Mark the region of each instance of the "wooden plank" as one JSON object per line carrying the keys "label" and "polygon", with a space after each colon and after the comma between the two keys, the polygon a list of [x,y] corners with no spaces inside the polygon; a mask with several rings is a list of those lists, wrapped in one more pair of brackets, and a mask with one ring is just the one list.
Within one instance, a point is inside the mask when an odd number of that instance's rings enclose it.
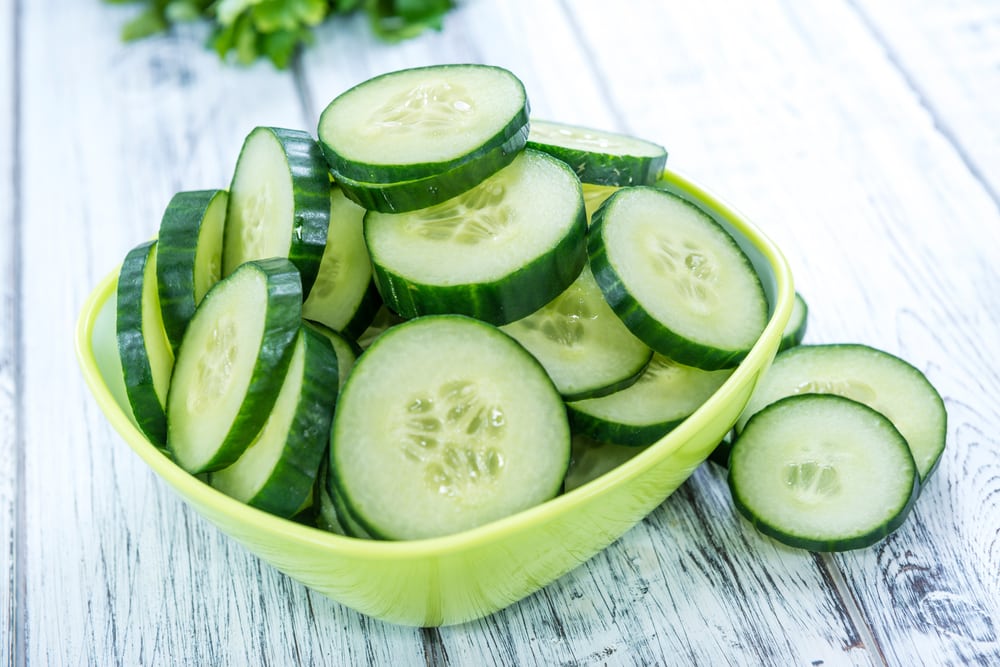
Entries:
{"label": "wooden plank", "polygon": [[369,641],[367,621],[311,594],[252,557],[182,505],[109,428],[84,387],[68,342],[80,305],[92,285],[119,262],[129,248],[155,233],[163,208],[175,190],[227,186],[243,136],[256,124],[303,126],[300,103],[291,78],[263,63],[252,68],[222,67],[203,46],[206,34],[198,29],[125,46],[118,43],[117,29],[134,7],[116,8],[103,3],[52,0],[21,4],[25,34],[23,62],[23,248],[24,405],[26,553],[27,663],[36,664],[315,664],[340,659],[359,665],[384,656],[387,642],[420,653],[420,634],[414,629],[390,629]]}
{"label": "wooden plank", "polygon": [[17,604],[16,551],[16,519],[15,500],[17,492],[18,402],[17,324],[16,253],[18,238],[15,221],[15,188],[16,86],[17,45],[15,7],[11,0],[0,0],[0,41],[3,45],[3,54],[0,58],[0,138],[0,266],[4,267],[0,281],[0,638],[0,664],[13,664],[18,633],[16,625]]}
{"label": "wooden plank", "polygon": [[[809,341],[861,341],[898,353],[925,371],[944,396],[951,415],[948,450],[905,527],[880,546],[832,558],[877,640],[877,648],[890,664],[991,663],[998,659],[997,527],[1000,521],[997,429],[1000,423],[993,397],[1000,388],[995,359],[999,351],[996,250],[1000,245],[1000,221],[994,201],[949,138],[940,132],[907,80],[851,8],[834,3],[770,3],[747,5],[708,3],[685,6],[683,18],[667,5],[644,5],[641,16],[578,14],[588,44],[609,40],[619,48],[602,51],[599,63],[611,94],[620,99],[640,97],[638,104],[624,106],[627,126],[646,136],[674,136],[672,160],[748,211],[782,245],[796,272],[797,283],[812,305]],[[761,560],[761,568],[771,569],[774,559],[755,550],[738,557]],[[656,65],[642,59],[644,45],[658,43]],[[972,107],[989,119],[987,107]]]}
{"label": "wooden plank", "polygon": [[995,120],[1000,116],[1000,67],[1000,4],[989,0],[968,0],[958,3],[943,3],[926,0],[915,2],[896,0],[885,1],[853,0],[853,4],[868,28],[884,46],[888,58],[903,74],[940,132],[952,142],[976,178],[984,182],[996,204],[1000,207],[1000,128]]}
{"label": "wooden plank", "polygon": [[[779,655],[798,662],[851,660],[859,664],[871,664],[866,642],[853,625],[843,601],[811,555],[778,550],[738,527],[718,472],[702,472],[693,486],[670,500],[608,550],[543,591],[494,616],[475,623],[432,631],[427,639],[440,659],[455,664],[591,664],[605,662],[646,665],[677,654],[705,664],[726,663],[736,651],[748,661],[780,662]],[[346,34],[331,26],[321,31],[317,46],[305,55],[302,70],[316,116],[335,94],[372,75],[402,67],[442,62],[482,62],[505,66],[523,78],[536,116],[626,131],[633,117],[622,113],[622,106],[643,104],[648,96],[638,75],[628,89],[610,94],[600,66],[623,67],[624,63],[600,63],[600,49],[579,39],[577,23],[595,26],[595,36],[607,13],[603,4],[538,2],[527,12],[518,3],[469,3],[447,18],[445,30],[392,48],[372,41],[360,21]],[[625,16],[614,25],[622,31],[607,35],[607,43],[631,42],[629,12],[614,12]],[[748,553],[748,543],[777,557],[735,559],[727,555]],[[659,128],[645,136],[665,142],[674,134]],[[670,28],[655,22],[645,27],[652,35]]]}

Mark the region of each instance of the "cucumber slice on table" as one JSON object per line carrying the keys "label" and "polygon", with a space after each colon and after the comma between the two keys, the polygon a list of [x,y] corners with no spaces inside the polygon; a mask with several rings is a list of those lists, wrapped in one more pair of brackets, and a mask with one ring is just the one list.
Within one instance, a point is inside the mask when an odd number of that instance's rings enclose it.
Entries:
{"label": "cucumber slice on table", "polygon": [[158,238],[157,277],[161,310],[167,335],[175,353],[179,346],[185,330],[198,304],[211,286],[221,278],[222,246],[229,192],[220,189],[176,193],[168,204],[161,221]]}
{"label": "cucumber slice on table", "polygon": [[742,430],[753,415],[767,405],[785,396],[804,393],[837,394],[863,403],[883,414],[893,423],[909,444],[922,482],[933,472],[945,448],[948,417],[941,396],[922,373],[908,362],[881,350],[863,344],[832,344],[828,345],[801,345],[780,353],[761,381],[736,425],[737,431]]}
{"label": "cucumber slice on table", "polygon": [[567,163],[575,172],[583,183],[612,186],[651,185],[657,180],[665,165],[668,152],[660,145],[628,135],[544,120],[531,119],[528,147],[545,152]]}
{"label": "cucumber slice on table", "polygon": [[[448,172],[483,155],[517,135],[528,125],[528,101],[522,82],[506,69],[483,65],[462,64],[421,67],[392,72],[367,80],[335,98],[321,114],[318,130],[319,140],[332,172],[337,176],[364,183],[394,183],[430,177]],[[464,173],[471,185],[486,178],[501,166],[487,160],[477,166],[478,175]]]}
{"label": "cucumber slice on table", "polygon": [[886,417],[865,405],[840,396],[825,394],[806,394],[786,397],[771,404],[752,417],[732,447],[729,463],[729,483],[737,509],[761,531],[791,546],[817,551],[838,551],[866,547],[887,535],[902,524],[917,495],[919,483],[916,467],[905,439]]}
{"label": "cucumber slice on table", "polygon": [[630,385],[638,378],[652,357],[652,350],[630,332],[607,304],[588,267],[584,267],[576,281],[555,299],[530,315],[502,327],[503,331],[516,339],[541,362],[565,400],[576,400],[606,395]]}
{"label": "cucumber slice on table", "polygon": [[469,190],[489,176],[509,164],[525,145],[529,130],[525,127],[509,138],[505,142],[472,159],[446,171],[417,179],[387,183],[372,183],[358,181],[332,171],[335,179],[350,199],[366,209],[389,213],[400,213],[433,206]]}
{"label": "cucumber slice on table", "polygon": [[316,279],[303,305],[303,317],[321,323],[355,339],[370,325],[381,303],[373,281],[371,265],[364,239],[363,222],[365,210],[347,199],[339,188],[333,187],[330,192],[330,218],[326,243]]}
{"label": "cucumber slice on table", "polygon": [[163,325],[156,278],[157,256],[157,241],[149,241],[136,246],[126,255],[119,273],[117,292],[116,336],[126,394],[136,424],[151,442],[159,446],[166,444],[167,426],[165,407],[174,361],[174,356]]}
{"label": "cucumber slice on table", "polygon": [[386,539],[415,539],[450,534],[478,526],[541,503],[559,493],[570,455],[570,434],[563,402],[539,363],[513,339],[486,323],[462,316],[442,315],[418,318],[389,329],[360,357],[340,395],[332,429],[330,469],[334,484],[352,516],[373,536]]}
{"label": "cucumber slice on table", "polygon": [[302,294],[299,272],[286,258],[272,258],[247,262],[214,286],[206,295],[191,321],[178,353],[167,402],[168,429],[167,444],[178,464],[188,472],[197,473],[224,468],[237,460],[258,435],[277,398],[301,323]]}
{"label": "cucumber slice on table", "polygon": [[317,274],[326,243],[330,212],[330,183],[326,164],[317,143],[304,131],[258,126],[246,138],[237,161],[230,190],[223,249],[223,275],[229,275],[246,261],[274,257],[288,257],[301,272],[303,294],[308,295]]}
{"label": "cucumber slice on table", "polygon": [[448,313],[463,314],[497,324],[505,324],[530,314],[563,292],[579,275],[586,262],[586,223],[580,183],[566,164],[537,151],[525,150],[508,166],[468,192],[433,207],[396,215],[370,211],[365,217],[365,235],[380,294],[388,307],[404,317]]}
{"label": "cucumber slice on table", "polygon": [[626,388],[603,397],[567,402],[571,424],[575,432],[584,434],[595,440],[622,445],[641,446],[652,444],[678,425],[706,401],[725,381],[732,373],[729,369],[709,371],[680,364],[659,354],[654,354],[651,362],[635,383]]}
{"label": "cucumber slice on table", "polygon": [[618,189],[593,215],[588,246],[592,271],[610,305],[633,333],[653,349],[677,362],[710,370],[735,366],[748,352],[766,326],[769,307],[760,281],[750,262],[731,236],[705,210],[672,193],[646,186]]}
{"label": "cucumber slice on table", "polygon": [[208,481],[213,487],[242,502],[282,517],[292,517],[312,495],[321,460],[327,448],[338,388],[338,360],[329,340],[317,331],[304,326],[298,335],[280,391],[265,424],[254,441],[233,464],[211,474]]}

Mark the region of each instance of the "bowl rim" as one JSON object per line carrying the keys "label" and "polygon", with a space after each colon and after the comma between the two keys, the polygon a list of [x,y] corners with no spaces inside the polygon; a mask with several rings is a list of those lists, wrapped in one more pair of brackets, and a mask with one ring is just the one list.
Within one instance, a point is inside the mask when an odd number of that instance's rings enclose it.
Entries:
{"label": "bowl rim", "polygon": [[780,250],[756,225],[726,202],[675,170],[665,169],[660,180],[681,187],[709,206],[743,237],[764,259],[774,275],[775,292],[767,324],[748,354],[721,387],[691,415],[669,433],[628,460],[593,480],[531,508],[475,528],[445,536],[404,541],[386,541],[362,539],[341,535],[279,517],[237,501],[183,470],[145,438],[113,396],[98,366],[92,343],[96,320],[116,288],[119,269],[114,269],[102,279],[85,300],[75,330],[75,352],[86,383],[108,421],[136,454],[160,477],[181,494],[182,500],[210,508],[233,524],[252,525],[255,532],[269,534],[291,546],[293,542],[336,552],[349,557],[368,560],[422,559],[461,552],[502,540],[511,535],[546,524],[601,495],[610,488],[626,483],[671,455],[686,443],[689,437],[707,425],[744,382],[747,375],[763,371],[771,362],[792,308],[794,289],[790,267]]}

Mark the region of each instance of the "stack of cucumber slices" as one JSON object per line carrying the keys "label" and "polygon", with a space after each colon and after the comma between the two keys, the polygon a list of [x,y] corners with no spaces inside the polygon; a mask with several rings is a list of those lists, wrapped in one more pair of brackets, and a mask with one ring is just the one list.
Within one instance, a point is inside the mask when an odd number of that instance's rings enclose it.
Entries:
{"label": "stack of cucumber slices", "polygon": [[[179,192],[164,210],[157,239],[130,250],[120,270],[117,293],[117,339],[130,411],[137,427],[180,466],[229,496],[265,511],[357,538],[399,540],[445,536],[509,516],[585,483],[671,431],[718,389],[757,341],[768,320],[768,300],[751,262],[709,210],[659,182],[668,153],[655,143],[624,135],[532,118],[523,84],[506,69],[480,65],[445,65],[396,71],[368,80],[336,97],[321,115],[317,139],[300,130],[258,126],[246,137],[228,190]],[[943,406],[922,375],[889,367],[866,386],[878,399],[868,402],[859,380],[881,362],[843,357],[845,346],[800,363],[806,312],[802,299],[778,361],[746,413],[728,461],[736,504],[764,531],[812,549],[854,547],[873,534],[834,519],[861,515],[858,488],[887,487],[868,513],[882,535],[897,524],[943,448]],[[854,468],[879,466],[893,480],[891,486],[855,476]],[[830,398],[851,383],[825,371],[849,366],[855,395]],[[826,435],[801,445],[810,428]]]}

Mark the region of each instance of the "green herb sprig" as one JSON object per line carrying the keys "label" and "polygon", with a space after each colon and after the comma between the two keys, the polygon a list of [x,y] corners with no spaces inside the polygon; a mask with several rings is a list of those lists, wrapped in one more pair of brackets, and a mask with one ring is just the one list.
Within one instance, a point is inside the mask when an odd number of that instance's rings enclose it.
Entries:
{"label": "green herb sprig", "polygon": [[261,57],[266,57],[279,69],[285,69],[298,48],[312,44],[314,40],[313,29],[333,16],[363,11],[368,15],[374,33],[389,42],[416,36],[428,28],[441,30],[444,15],[455,5],[455,0],[104,0],[114,4],[132,3],[145,5],[141,12],[122,27],[122,40],[132,41],[167,31],[176,23],[203,20],[211,22],[213,26],[210,44],[222,59],[245,65],[252,63]]}

